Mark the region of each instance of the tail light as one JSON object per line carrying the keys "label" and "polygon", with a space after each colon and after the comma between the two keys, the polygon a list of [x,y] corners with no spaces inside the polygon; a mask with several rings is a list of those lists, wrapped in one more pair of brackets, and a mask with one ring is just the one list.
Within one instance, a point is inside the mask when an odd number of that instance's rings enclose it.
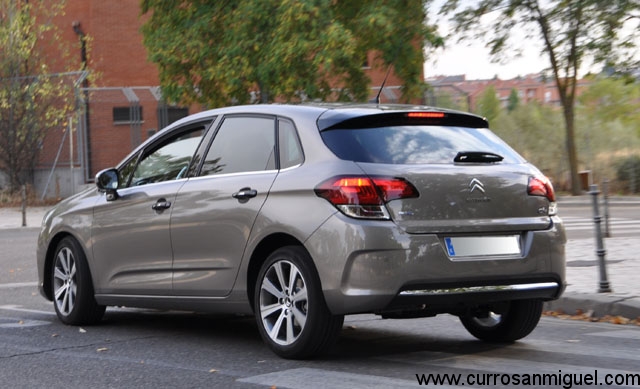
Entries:
{"label": "tail light", "polygon": [[355,218],[378,219],[388,220],[390,217],[385,204],[395,199],[418,197],[418,190],[410,183],[403,178],[358,176],[337,176],[329,179],[319,184],[315,189],[315,193],[328,201],[346,215]]}
{"label": "tail light", "polygon": [[557,212],[557,206],[556,201],[555,192],[551,183],[549,179],[543,176],[543,177],[529,177],[528,187],[527,191],[529,195],[546,197],[549,201],[549,215],[555,215]]}
{"label": "tail light", "polygon": [[409,118],[432,118],[430,119],[436,118],[440,119],[445,117],[445,114],[442,112],[410,112],[405,115]]}

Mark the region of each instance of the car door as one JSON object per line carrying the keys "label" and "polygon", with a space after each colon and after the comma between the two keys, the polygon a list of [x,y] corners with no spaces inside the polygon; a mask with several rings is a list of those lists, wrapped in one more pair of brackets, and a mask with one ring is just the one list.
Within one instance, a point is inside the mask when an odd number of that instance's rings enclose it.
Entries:
{"label": "car door", "polygon": [[173,286],[175,294],[185,296],[201,296],[218,297],[227,295],[234,284],[251,229],[259,211],[268,196],[269,190],[277,174],[275,152],[275,118],[267,116],[230,115],[222,119],[209,149],[203,161],[199,176],[191,179],[181,188],[176,198],[171,220],[171,239],[174,255],[173,270]]}
{"label": "car door", "polygon": [[95,264],[96,294],[132,294],[161,295],[170,294],[172,286],[172,251],[170,235],[170,215],[178,190],[187,180],[187,172],[193,157],[209,122],[201,122],[178,128],[144,148],[141,152],[119,168],[119,186],[115,200],[109,201],[106,196],[102,197],[95,206],[92,230],[92,241]]}

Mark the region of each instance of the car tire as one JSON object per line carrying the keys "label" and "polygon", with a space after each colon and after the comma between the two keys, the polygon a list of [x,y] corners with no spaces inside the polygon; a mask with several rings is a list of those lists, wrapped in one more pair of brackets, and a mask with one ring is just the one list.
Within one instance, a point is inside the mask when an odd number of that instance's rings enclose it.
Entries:
{"label": "car tire", "polygon": [[264,341],[272,351],[283,358],[294,359],[305,359],[320,355],[328,350],[335,342],[342,328],[344,316],[332,315],[326,305],[318,276],[310,256],[304,248],[297,246],[287,246],[274,251],[263,264],[257,278],[254,299],[254,308],[259,331]]}
{"label": "car tire", "polygon": [[539,300],[516,300],[508,303],[508,308],[499,314],[490,311],[486,317],[482,317],[472,314],[460,316],[460,320],[469,333],[478,339],[491,342],[513,342],[526,336],[534,330],[540,319],[543,307],[543,302]]}
{"label": "car tire", "polygon": [[94,324],[102,320],[106,307],[98,304],[95,300],[93,287],[90,273],[84,252],[78,242],[73,237],[66,237],[60,241],[56,249],[51,274],[52,293],[55,310],[59,320],[66,324],[75,325],[83,325]]}

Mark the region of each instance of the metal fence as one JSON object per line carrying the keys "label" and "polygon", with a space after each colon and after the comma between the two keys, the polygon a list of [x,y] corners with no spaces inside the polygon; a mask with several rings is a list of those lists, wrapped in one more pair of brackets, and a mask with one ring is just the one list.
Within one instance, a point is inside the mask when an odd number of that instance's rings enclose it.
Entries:
{"label": "metal fence", "polygon": [[77,192],[93,181],[96,173],[102,169],[114,166],[142,142],[159,130],[174,121],[189,114],[187,108],[170,106],[164,102],[159,87],[106,87],[76,88],[77,102],[76,110],[65,128],[51,130],[47,135],[41,149],[40,161],[34,172],[34,188],[41,198],[64,198]]}

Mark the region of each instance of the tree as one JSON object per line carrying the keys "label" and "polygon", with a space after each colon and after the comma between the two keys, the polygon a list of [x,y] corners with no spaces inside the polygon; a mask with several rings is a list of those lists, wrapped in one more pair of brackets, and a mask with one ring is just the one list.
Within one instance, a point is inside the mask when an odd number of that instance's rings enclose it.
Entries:
{"label": "tree", "polygon": [[484,117],[491,123],[499,116],[501,109],[501,104],[496,92],[495,88],[492,84],[483,91],[478,100],[476,110],[479,115]]}
{"label": "tree", "polygon": [[518,91],[514,88],[513,88],[510,93],[508,98],[507,111],[512,112],[518,107],[520,100],[518,93]]}
{"label": "tree", "polygon": [[45,40],[53,42],[58,41],[53,25],[49,19],[61,10],[58,3],[40,1],[22,2],[14,0],[0,0],[0,167],[8,171],[10,190],[15,191],[27,182],[37,160],[39,149],[48,130],[59,126],[66,118],[72,107],[73,92],[68,81],[63,77],[55,77],[49,74],[48,67],[39,54],[38,43]]}
{"label": "tree", "polygon": [[[578,145],[584,148],[577,147],[586,156],[584,159],[588,169],[594,173],[594,177],[609,178],[613,176],[612,168],[620,158],[637,156],[640,143],[640,112],[638,108],[638,99],[640,99],[640,83],[627,77],[599,75],[591,78],[591,82],[588,88],[582,92],[578,99],[577,112],[579,112],[578,119],[576,124],[579,129]],[[625,166],[631,167],[636,166],[632,163]]]}
{"label": "tree", "polygon": [[557,131],[558,127],[562,125],[562,116],[561,112],[548,105],[544,105],[534,101],[518,105],[513,111],[502,114],[491,125],[493,131],[512,147],[540,169],[557,183],[564,184],[562,178],[566,176],[567,168],[566,163],[562,157],[564,135],[563,131]]}
{"label": "tree", "polygon": [[382,0],[333,1],[329,0],[247,0],[227,1],[183,0],[177,3],[160,0],[142,0],[142,12],[149,16],[142,29],[150,59],[158,65],[163,95],[170,102],[186,104],[196,102],[211,106],[250,102],[253,95],[262,102],[270,102],[277,98],[289,101],[312,99],[365,100],[369,94],[368,80],[363,70],[368,51],[375,50],[384,67],[391,66],[404,83],[402,98],[406,100],[422,95],[424,83],[420,76],[424,60],[423,45],[442,45],[442,38],[437,35],[434,27],[426,24],[425,2],[430,1]]}
{"label": "tree", "polygon": [[470,111],[470,107],[468,105],[468,99],[467,95],[463,95],[454,88],[445,87],[431,88],[427,91],[429,98],[427,104],[439,107],[462,111]]}
{"label": "tree", "polygon": [[583,107],[585,115],[592,121],[596,121],[603,124],[619,120],[622,124],[634,126],[638,129],[638,135],[640,135],[640,111],[638,111],[638,101],[640,98],[640,83],[622,77],[608,77],[598,76],[592,78],[592,82],[587,89],[581,95],[578,100],[580,107]]}
{"label": "tree", "polygon": [[[566,146],[571,176],[571,193],[576,195],[581,193],[575,139],[575,106],[577,78],[582,65],[588,60],[597,63],[610,65],[628,61],[640,30],[640,3],[636,0],[619,0],[612,2],[600,0],[482,0],[465,9],[459,9],[460,0],[452,0],[445,3],[440,11],[445,14],[453,14],[454,30],[464,38],[480,36],[486,40],[494,59],[504,59],[504,55],[518,50],[513,41],[517,40],[520,45],[523,40],[536,37],[542,41],[544,55],[548,56],[551,72],[561,100],[566,132]],[[483,17],[485,22],[490,19],[490,23],[482,23]]]}

